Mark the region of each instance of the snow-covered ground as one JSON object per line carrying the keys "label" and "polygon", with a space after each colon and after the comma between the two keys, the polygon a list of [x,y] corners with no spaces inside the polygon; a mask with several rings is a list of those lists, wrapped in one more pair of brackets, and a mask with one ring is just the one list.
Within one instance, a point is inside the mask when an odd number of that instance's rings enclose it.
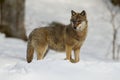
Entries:
{"label": "snow-covered ground", "polygon": [[[0,33],[0,80],[120,80],[120,75],[119,77],[120,71],[120,62],[118,61],[113,61],[112,58],[111,54],[106,54],[111,51],[109,49],[108,51],[112,38],[111,33],[112,35],[112,27],[109,21],[110,21],[110,15],[109,11],[106,7],[105,3],[101,0],[50,0],[26,0],[26,25],[27,35],[35,28],[41,26],[47,25],[49,23],[53,21],[57,21],[61,22],[65,24],[69,24],[70,16],[71,15],[70,11],[73,10],[80,12],[83,10],[86,10],[88,19],[89,26],[89,30],[86,42],[85,43],[81,50],[81,60],[80,62],[75,64],[71,63],[68,61],[64,60],[65,56],[65,53],[56,52],[51,50],[48,53],[44,60],[38,61],[36,59],[36,55],[34,58],[33,62],[29,64],[27,63],[25,58],[26,56],[26,48],[27,43],[21,40],[9,38],[5,38],[4,36],[5,35]],[[117,16],[116,20],[116,24],[119,25],[120,19],[120,10]],[[106,1],[108,0],[103,0]]]}

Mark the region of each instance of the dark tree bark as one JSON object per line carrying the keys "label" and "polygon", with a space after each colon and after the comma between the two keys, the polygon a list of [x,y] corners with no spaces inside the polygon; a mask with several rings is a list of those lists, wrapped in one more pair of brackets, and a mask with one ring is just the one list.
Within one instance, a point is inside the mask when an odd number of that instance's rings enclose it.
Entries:
{"label": "dark tree bark", "polygon": [[120,7],[120,0],[111,0],[111,2],[115,5],[119,5]]}
{"label": "dark tree bark", "polygon": [[12,37],[19,38],[25,40],[27,40],[26,33],[24,25],[24,14],[25,4],[25,0],[0,0],[0,32],[2,32],[6,34],[6,37]]}

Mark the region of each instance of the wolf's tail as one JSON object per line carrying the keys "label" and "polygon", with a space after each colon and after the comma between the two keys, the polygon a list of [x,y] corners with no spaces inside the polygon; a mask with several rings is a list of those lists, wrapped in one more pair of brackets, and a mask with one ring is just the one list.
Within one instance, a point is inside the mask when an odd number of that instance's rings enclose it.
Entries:
{"label": "wolf's tail", "polygon": [[28,41],[27,48],[27,53],[26,58],[28,63],[30,63],[32,61],[34,52],[34,48],[31,43],[31,41]]}

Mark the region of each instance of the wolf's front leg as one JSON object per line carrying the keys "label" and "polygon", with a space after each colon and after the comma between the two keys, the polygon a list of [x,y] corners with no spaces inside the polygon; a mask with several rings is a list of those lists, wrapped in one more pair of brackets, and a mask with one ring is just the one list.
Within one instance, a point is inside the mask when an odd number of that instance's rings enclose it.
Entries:
{"label": "wolf's front leg", "polygon": [[68,45],[66,45],[66,60],[69,60],[70,62],[71,59],[72,47]]}
{"label": "wolf's front leg", "polygon": [[79,59],[80,55],[80,47],[74,49],[74,54],[75,58],[74,63],[79,62],[80,58]]}

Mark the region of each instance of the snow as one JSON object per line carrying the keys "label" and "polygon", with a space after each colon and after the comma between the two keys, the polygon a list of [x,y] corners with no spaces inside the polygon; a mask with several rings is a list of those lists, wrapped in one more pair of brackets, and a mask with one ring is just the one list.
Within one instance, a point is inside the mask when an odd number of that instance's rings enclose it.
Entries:
{"label": "snow", "polygon": [[[107,54],[108,50],[109,52],[111,51],[107,49],[109,49],[112,38],[111,33],[112,35],[112,28],[110,22],[110,15],[109,11],[106,7],[105,3],[103,1],[105,0],[73,0],[75,1],[65,0],[26,0],[26,18],[25,16],[26,21],[26,25],[27,35],[35,28],[40,26],[41,27],[53,21],[57,21],[61,22],[65,24],[69,24],[70,16],[70,11],[73,10],[79,12],[83,10],[86,10],[88,19],[89,26],[89,30],[87,38],[84,45],[81,50],[81,58],[80,62],[73,64],[75,63],[71,63],[68,61],[64,60],[65,56],[65,55],[64,51],[63,53],[57,52],[50,50],[44,59],[40,61],[37,61],[35,55],[33,60],[29,65],[26,61],[26,53],[27,43],[19,39],[7,38],[2,34],[0,32],[0,46],[1,44],[0,51],[0,80],[120,80],[120,75],[119,77],[120,71],[120,62],[118,61],[113,61],[111,57],[112,57],[111,54]],[[119,25],[120,17],[120,13],[119,13],[116,18],[116,24]]]}

